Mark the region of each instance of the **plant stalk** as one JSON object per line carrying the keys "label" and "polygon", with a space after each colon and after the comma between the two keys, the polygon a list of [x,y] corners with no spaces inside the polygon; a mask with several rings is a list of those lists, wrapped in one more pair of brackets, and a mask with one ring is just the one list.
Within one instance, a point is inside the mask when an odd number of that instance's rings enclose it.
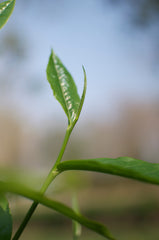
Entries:
{"label": "plant stalk", "polygon": [[[71,125],[68,125],[64,139],[64,140],[61,147],[59,154],[55,163],[49,173],[40,191],[40,193],[44,195],[44,194],[49,186],[59,173],[57,170],[57,166],[60,162],[62,158],[71,133],[75,124]],[[30,219],[32,216],[38,205],[38,202],[33,202],[31,206],[23,220],[17,231],[13,237],[12,240],[18,240],[23,232]]]}

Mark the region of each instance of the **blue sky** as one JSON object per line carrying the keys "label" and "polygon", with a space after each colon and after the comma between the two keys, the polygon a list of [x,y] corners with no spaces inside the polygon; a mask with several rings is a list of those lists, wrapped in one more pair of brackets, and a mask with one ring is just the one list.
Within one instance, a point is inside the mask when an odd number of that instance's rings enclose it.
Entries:
{"label": "blue sky", "polygon": [[[11,66],[12,74],[10,81],[16,80],[15,86],[12,89],[8,100],[13,107],[19,109],[24,112],[31,119],[44,119],[56,115],[60,120],[63,116],[63,112],[58,103],[53,99],[50,87],[46,80],[46,76],[45,71],[51,49],[52,47],[73,76],[81,94],[83,86],[83,80],[82,65],[84,65],[87,73],[88,82],[88,86],[85,104],[83,114],[84,118],[95,116],[99,120],[106,115],[113,116],[114,112],[120,110],[120,104],[126,99],[132,99],[136,101],[148,102],[158,97],[159,85],[157,67],[155,60],[153,49],[153,38],[151,33],[155,29],[149,29],[144,31],[132,29],[129,24],[124,10],[103,5],[101,0],[86,0],[76,1],[72,0],[46,1],[23,1],[17,0],[14,12],[10,20],[1,32],[1,36],[15,29],[27,45],[27,59],[17,66]],[[35,84],[40,85],[40,91],[36,93],[29,91],[28,83],[30,78]],[[3,70],[8,67],[3,64]]]}

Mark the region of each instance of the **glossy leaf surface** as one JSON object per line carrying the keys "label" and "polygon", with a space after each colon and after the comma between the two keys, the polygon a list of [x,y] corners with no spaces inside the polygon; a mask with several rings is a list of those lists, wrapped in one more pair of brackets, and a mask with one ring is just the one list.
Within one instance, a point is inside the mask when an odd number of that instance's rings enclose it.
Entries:
{"label": "glossy leaf surface", "polygon": [[151,163],[127,157],[120,157],[116,159],[104,158],[97,159],[79,160],[75,160],[65,161],[59,164],[57,167],[59,171],[74,170],[82,170],[93,171],[110,174],[117,175],[138,180],[155,184],[159,184],[159,164],[155,163]]}
{"label": "glossy leaf surface", "polygon": [[9,240],[11,239],[12,229],[12,219],[9,208],[8,202],[4,195],[2,194],[0,194],[0,240]]}
{"label": "glossy leaf surface", "polygon": [[59,101],[63,108],[68,118],[70,125],[74,122],[78,115],[78,113],[80,102],[80,98],[78,94],[76,86],[73,79],[71,75],[67,70],[66,68],[52,50],[46,72],[47,72],[47,78],[53,90],[54,95],[58,101]]}
{"label": "glossy leaf surface", "polygon": [[114,239],[109,232],[105,226],[99,223],[88,219],[80,214],[77,213],[72,209],[61,203],[50,199],[37,192],[25,187],[26,186],[17,183],[11,182],[0,182],[0,192],[9,192],[17,194],[23,196],[41,204],[54,210],[68,217],[73,220],[77,221],[78,222],[84,226],[103,236],[107,238],[107,239],[114,240]]}
{"label": "glossy leaf surface", "polygon": [[14,8],[15,4],[15,0],[10,0],[0,3],[0,27],[1,29],[8,20]]}

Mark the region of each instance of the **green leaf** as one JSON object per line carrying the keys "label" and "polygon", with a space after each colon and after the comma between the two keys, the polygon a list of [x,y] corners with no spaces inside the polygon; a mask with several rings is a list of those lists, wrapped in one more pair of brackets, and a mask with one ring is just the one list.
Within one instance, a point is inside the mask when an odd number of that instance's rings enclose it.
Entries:
{"label": "green leaf", "polygon": [[12,229],[12,218],[10,213],[8,201],[7,200],[3,194],[0,194],[0,240],[9,240],[11,239]]}
{"label": "green leaf", "polygon": [[86,74],[84,66],[83,65],[84,79],[84,86],[82,95],[79,106],[78,111],[78,115],[77,113],[78,117],[78,119],[81,112],[85,98],[87,85],[87,81]]}
{"label": "green leaf", "polygon": [[81,170],[94,171],[104,173],[112,174],[134,179],[150,183],[157,184],[159,185],[159,164],[157,163],[151,163],[127,157],[121,157],[114,159],[106,158],[82,160],[75,160],[65,161],[58,164],[57,168],[60,172],[68,170]]}
{"label": "green leaf", "polygon": [[40,193],[32,190],[18,183],[10,182],[0,182],[0,192],[9,192],[17,194],[23,196],[41,204],[66,216],[76,221],[84,226],[105,237],[110,240],[115,240],[111,235],[108,230],[105,226],[99,223],[88,219],[80,214],[75,212],[75,211],[63,204],[57,201],[52,200],[48,198],[47,198]]}
{"label": "green leaf", "polygon": [[15,4],[15,0],[10,0],[0,3],[0,29],[3,27],[8,20],[14,8]]}
{"label": "green leaf", "polygon": [[[69,123],[70,125],[74,124],[77,120],[79,116],[81,109],[81,101],[83,101],[84,95],[81,100],[80,100],[75,83],[71,75],[66,68],[52,50],[47,67],[47,78],[53,90],[54,95],[58,101],[59,101],[63,108],[68,118]],[[86,81],[86,75],[85,77],[85,83]],[[85,75],[85,70],[84,73]]]}

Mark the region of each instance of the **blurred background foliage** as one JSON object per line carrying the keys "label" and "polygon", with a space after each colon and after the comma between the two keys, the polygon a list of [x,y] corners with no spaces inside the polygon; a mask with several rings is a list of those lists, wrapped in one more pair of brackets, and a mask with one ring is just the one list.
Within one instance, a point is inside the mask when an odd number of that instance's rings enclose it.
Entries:
{"label": "blurred background foliage", "polygon": [[[116,6],[125,8],[127,11],[130,22],[134,23],[136,26],[145,27],[149,27],[149,26],[157,23],[158,22],[159,14],[158,16],[159,10],[159,1],[157,0],[151,0],[153,1],[145,0],[134,0],[136,1],[131,0],[125,1],[127,0],[114,0],[108,2],[114,6],[112,7]],[[107,4],[108,0],[105,0],[106,4]]]}
{"label": "blurred background foliage", "polygon": [[[64,160],[85,158],[129,156],[147,161],[159,163],[159,95],[154,93],[151,87],[147,90],[146,82],[136,82],[132,89],[138,89],[140,84],[145,94],[140,98],[136,95],[130,96],[125,89],[125,96],[121,91],[113,104],[107,96],[108,92],[113,96],[126,86],[119,77],[118,83],[114,82],[113,71],[118,76],[122,67],[120,61],[121,53],[118,49],[124,40],[128,46],[128,51],[125,62],[130,60],[129,50],[134,48],[132,37],[141,35],[138,39],[144,43],[149,52],[144,52],[136,65],[141,64],[142,68],[140,75],[143,79],[149,65],[152,76],[150,81],[158,93],[158,74],[159,32],[158,28],[159,0],[118,0],[106,0],[82,2],[82,8],[86,8],[84,13],[76,8],[76,3],[70,0],[50,1],[45,2],[38,0],[31,1],[17,0],[15,12],[8,23],[0,34],[0,148],[0,165],[20,168],[27,171],[31,178],[39,172],[43,179],[58,154],[64,135],[67,122],[62,111],[56,110],[61,107],[56,104],[48,85],[41,72],[45,72],[48,57],[44,56],[45,61],[41,63],[42,55],[38,55],[38,48],[34,50],[35,45],[42,44],[39,48],[44,49],[47,41],[43,43],[44,27],[47,28],[46,24],[60,22],[63,27],[66,16],[72,22],[71,13],[77,12],[79,24],[77,31],[86,24],[82,19],[86,19],[85,12],[89,12],[88,17],[97,18],[99,13],[95,10],[91,12],[93,8],[89,8],[93,2],[95,6],[99,6],[102,16],[108,15],[106,19],[102,17],[103,25],[94,26],[97,19],[88,27],[85,41],[85,29],[77,44],[68,41],[67,32],[73,39],[75,33],[67,21],[63,37],[55,24],[49,31],[54,32],[51,46],[64,51],[63,58],[76,62],[78,56],[74,59],[74,54],[81,52],[81,62],[86,58],[86,70],[88,69],[88,94],[81,118],[72,135],[64,156]],[[157,187],[136,182],[112,176],[105,176],[93,173],[71,172],[71,174],[65,173],[56,180],[54,188],[50,187],[48,194],[71,206],[72,193],[76,192],[81,210],[85,215],[101,221],[109,226],[116,234],[121,239],[157,240],[159,235],[158,225],[159,207],[159,191]],[[39,207],[22,239],[51,239],[54,234],[56,239],[71,238],[70,227],[70,221],[63,217],[49,211],[43,207]],[[97,30],[103,26],[107,27],[104,21],[112,19],[109,15],[114,14],[116,23],[121,18],[117,26],[120,28],[116,35],[116,44],[114,52],[109,52],[118,59],[111,70],[113,75],[99,77],[100,65],[96,64],[96,70],[93,64],[94,59],[100,59],[100,54],[107,55],[107,48],[99,47],[101,43],[95,42],[94,46],[99,49],[98,54],[92,46],[89,48],[90,38],[87,43],[90,29],[94,27],[94,34],[104,37]],[[30,201],[16,197],[11,196],[11,204],[14,217],[15,229],[30,204]],[[103,239],[85,230],[81,239]],[[45,19],[43,26],[35,28],[38,15]],[[104,65],[104,72],[110,71],[108,64],[110,57],[108,52],[108,60],[101,59]],[[41,41],[38,37],[32,46],[32,36],[40,29]],[[17,24],[23,17],[27,19],[22,22],[27,24],[22,27]],[[116,31],[116,27],[112,24],[106,35],[110,31]],[[131,83],[129,79],[124,79],[128,87]],[[110,39],[108,49],[115,43]],[[78,48],[78,52],[73,53],[72,47]],[[106,89],[101,98],[99,92]],[[119,32],[123,34],[124,39],[120,37]],[[92,61],[92,51],[95,55]],[[90,71],[95,78],[91,78]],[[89,69],[89,61],[92,65]],[[15,18],[20,11],[19,17]],[[139,50],[142,43],[138,46]],[[131,70],[129,74],[131,79]],[[31,29],[31,21],[33,25]]]}

